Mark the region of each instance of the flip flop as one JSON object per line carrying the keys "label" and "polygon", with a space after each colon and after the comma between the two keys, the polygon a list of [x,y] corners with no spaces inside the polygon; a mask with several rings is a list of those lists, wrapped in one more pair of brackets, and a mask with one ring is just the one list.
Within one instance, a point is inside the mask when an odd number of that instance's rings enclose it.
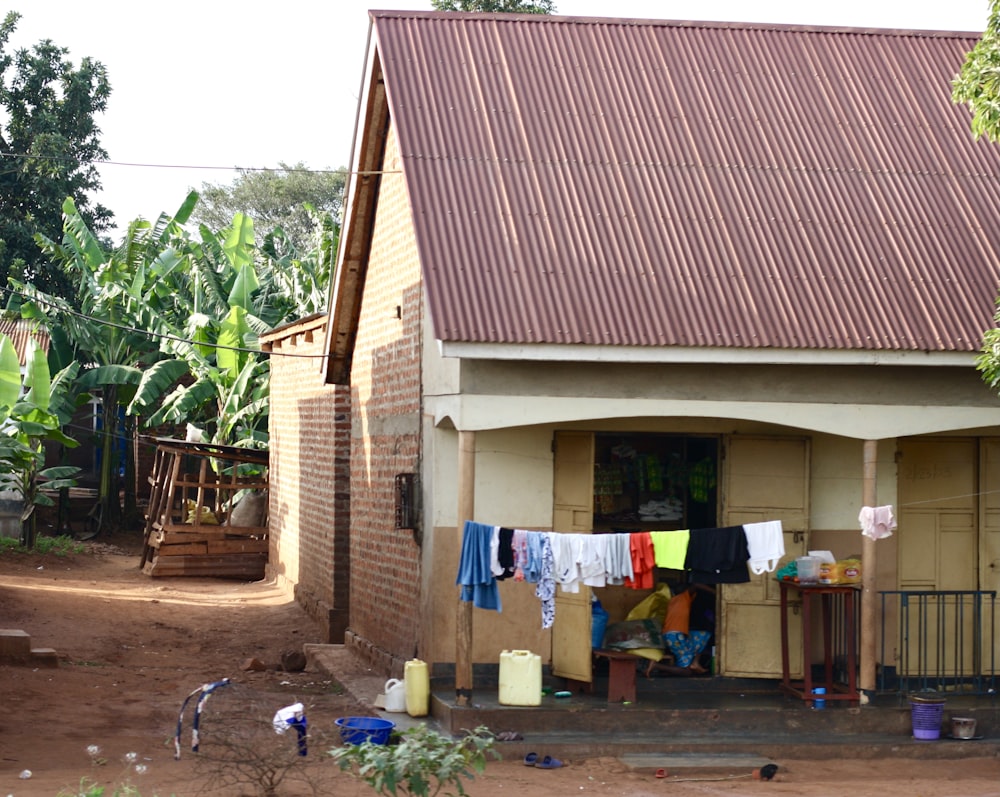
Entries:
{"label": "flip flop", "polygon": [[534,752],[529,752],[524,759],[524,765],[529,766],[537,766],[539,759],[538,754]]}
{"label": "flip flop", "polygon": [[663,768],[656,769],[655,778],[667,778],[667,770]]}
{"label": "flip flop", "polygon": [[546,755],[542,760],[535,763],[535,767],[539,768],[548,769],[558,768],[564,766],[561,761],[550,756]]}

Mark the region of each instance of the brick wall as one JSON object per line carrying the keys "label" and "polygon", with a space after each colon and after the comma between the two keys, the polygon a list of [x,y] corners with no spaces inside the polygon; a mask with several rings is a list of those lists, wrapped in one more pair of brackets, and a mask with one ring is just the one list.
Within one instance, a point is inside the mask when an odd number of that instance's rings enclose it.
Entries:
{"label": "brick wall", "polygon": [[405,185],[398,169],[396,142],[391,130],[386,148],[386,174],[382,177],[352,367],[351,548],[351,615],[348,642],[384,671],[398,671],[402,662],[419,654],[420,550],[412,531],[395,528],[395,476],[419,472],[421,415],[421,339],[422,289]]}
{"label": "brick wall", "polygon": [[293,325],[266,338],[271,346],[269,513],[270,552],[268,574],[293,589],[296,600],[323,626],[326,642],[342,643],[345,637],[350,609],[349,519],[350,515],[349,473],[350,437],[349,389],[324,384],[320,356],[324,350],[326,318]]}

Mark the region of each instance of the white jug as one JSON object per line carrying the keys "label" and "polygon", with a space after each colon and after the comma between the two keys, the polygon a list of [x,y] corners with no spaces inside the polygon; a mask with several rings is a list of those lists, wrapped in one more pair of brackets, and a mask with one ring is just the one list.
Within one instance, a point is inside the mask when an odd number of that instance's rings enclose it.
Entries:
{"label": "white jug", "polygon": [[385,683],[385,710],[388,712],[395,712],[400,713],[406,711],[406,702],[405,681],[397,679],[391,679]]}

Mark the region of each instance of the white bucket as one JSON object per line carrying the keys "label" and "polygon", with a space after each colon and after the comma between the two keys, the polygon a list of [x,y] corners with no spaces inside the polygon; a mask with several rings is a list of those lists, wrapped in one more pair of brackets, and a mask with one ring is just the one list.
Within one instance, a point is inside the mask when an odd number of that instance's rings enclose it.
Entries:
{"label": "white bucket", "polygon": [[951,717],[952,729],[952,737],[958,739],[974,739],[976,730],[976,719],[971,718]]}
{"label": "white bucket", "polygon": [[402,713],[406,711],[406,698],[405,681],[397,679],[389,679],[385,685],[385,711],[390,712]]}

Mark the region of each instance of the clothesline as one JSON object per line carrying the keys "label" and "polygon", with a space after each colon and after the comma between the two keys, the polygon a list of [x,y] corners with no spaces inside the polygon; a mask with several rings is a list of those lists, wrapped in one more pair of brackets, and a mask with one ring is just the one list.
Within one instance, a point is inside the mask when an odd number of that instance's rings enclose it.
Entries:
{"label": "clothesline", "polygon": [[750,570],[757,574],[774,571],[785,552],[781,520],[776,520],[720,528],[602,534],[590,534],[519,530],[472,521],[465,522],[456,584],[461,587],[460,598],[482,609],[502,611],[498,581],[510,579],[536,584],[535,595],[541,600],[543,629],[551,627],[554,619],[556,585],[571,593],[578,592],[581,584],[592,587],[620,585],[637,589],[651,589],[654,585],[654,570],[660,568],[688,571],[690,580],[705,583],[743,583],[750,580]]}

